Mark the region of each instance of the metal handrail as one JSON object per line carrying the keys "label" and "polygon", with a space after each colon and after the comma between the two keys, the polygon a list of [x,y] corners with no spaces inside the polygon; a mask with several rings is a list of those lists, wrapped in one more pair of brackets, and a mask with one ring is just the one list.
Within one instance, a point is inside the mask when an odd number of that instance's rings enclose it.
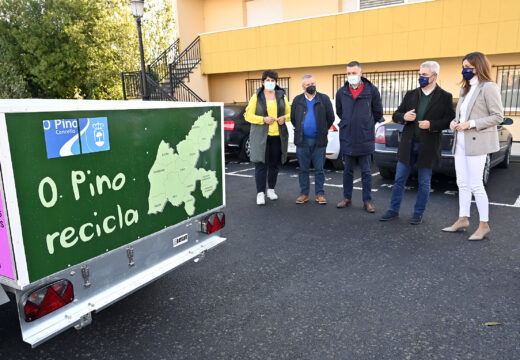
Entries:
{"label": "metal handrail", "polygon": [[177,101],[196,102],[205,102],[205,100],[204,100],[200,97],[191,89],[182,82],[179,85],[179,87],[175,89],[174,97]]}
{"label": "metal handrail", "polygon": [[161,88],[160,84],[155,81],[147,74],[146,75],[146,79],[148,92],[149,92],[148,96],[150,100],[167,101],[175,101],[175,99],[169,94]]}
{"label": "metal handrail", "polygon": [[179,44],[180,40],[181,39],[177,38],[174,43],[173,43],[155,59],[150,65],[151,66],[155,65],[153,64],[160,61],[160,59],[161,59],[168,56],[168,54],[170,54],[172,50],[175,50],[175,54],[176,52],[174,59],[179,55]]}
{"label": "metal handrail", "polygon": [[[196,66],[201,62],[200,49],[200,37],[196,37],[183,51],[179,53],[179,38],[164,51],[147,67],[146,82],[148,92],[147,99],[154,100],[185,101],[200,102],[205,101],[186,85],[184,81]],[[133,99],[142,98],[141,89],[141,72],[138,71],[134,72],[122,72],[121,74],[123,89],[123,99]],[[165,86],[164,80],[169,79],[169,84],[168,91],[165,91],[161,85]]]}
{"label": "metal handrail", "polygon": [[132,99],[136,99],[141,98],[141,71],[135,71],[133,72],[123,72],[121,73],[123,92],[123,100]]}
{"label": "metal handrail", "polygon": [[179,55],[177,59],[169,66],[170,72],[170,80],[173,84],[174,88],[175,87],[179,86],[179,83],[183,82],[186,77],[188,77],[192,70],[201,62],[200,49],[200,35],[195,40],[190,43]]}
{"label": "metal handrail", "polygon": [[169,64],[175,61],[179,56],[179,43],[180,39],[178,39],[158,56],[148,67],[148,73],[153,74],[156,76],[159,83],[170,76],[169,69]]}

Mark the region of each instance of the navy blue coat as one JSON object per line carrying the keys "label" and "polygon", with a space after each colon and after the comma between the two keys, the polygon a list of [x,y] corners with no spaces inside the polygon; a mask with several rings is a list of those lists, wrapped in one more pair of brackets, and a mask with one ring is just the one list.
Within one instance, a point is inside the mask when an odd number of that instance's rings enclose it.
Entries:
{"label": "navy blue coat", "polygon": [[340,130],[340,150],[342,154],[353,156],[359,156],[371,154],[375,151],[375,123],[379,121],[383,115],[383,111],[381,97],[377,87],[365,78],[361,77],[365,87],[355,100],[346,82],[344,86],[339,89],[336,95],[336,112],[341,120],[339,124]]}
{"label": "navy blue coat", "polygon": [[[328,140],[328,131],[335,119],[332,104],[329,97],[325,94],[317,92],[315,96],[314,112],[315,114],[317,128],[316,147],[323,147],[327,146]],[[306,114],[308,110],[305,95],[302,93],[294,98],[291,107],[291,116],[290,114],[291,123],[294,127],[294,144],[297,146],[301,146],[303,142],[304,136],[303,132],[304,128],[304,122]]]}

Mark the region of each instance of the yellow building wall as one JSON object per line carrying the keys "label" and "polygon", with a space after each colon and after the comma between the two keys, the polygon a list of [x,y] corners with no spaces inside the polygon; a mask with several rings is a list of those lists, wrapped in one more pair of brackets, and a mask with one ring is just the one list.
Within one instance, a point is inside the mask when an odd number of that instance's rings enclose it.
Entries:
{"label": "yellow building wall", "polygon": [[358,0],[341,0],[341,6],[340,10],[341,12],[352,11],[357,10],[358,2]]}
{"label": "yellow building wall", "polygon": [[[200,33],[244,26],[244,15],[243,6],[244,0],[177,0],[177,12],[178,16],[177,20],[181,51],[187,47]],[[190,74],[190,78],[185,80],[186,85],[192,89],[198,95],[205,100],[209,100],[210,97],[207,76],[203,74],[200,65]]]}
{"label": "yellow building wall", "polygon": [[177,29],[180,40],[180,46],[181,50],[185,48],[201,33],[205,32],[204,18],[203,14],[204,8],[204,0],[176,0],[177,10]]}
{"label": "yellow building wall", "polygon": [[204,24],[205,28],[201,32],[210,32],[243,27],[247,25],[244,16],[244,0],[204,0]]}
{"label": "yellow building wall", "polygon": [[178,32],[181,44],[181,49],[183,49],[193,41],[201,33],[211,32],[244,27],[246,25],[244,9],[245,0],[176,0],[177,8],[177,20]]}
{"label": "yellow building wall", "polygon": [[318,2],[315,0],[283,0],[283,16],[284,20],[298,19],[307,17],[332,14],[340,12],[339,5],[342,1],[334,0],[321,0]]}
{"label": "yellow building wall", "polygon": [[[210,88],[210,97],[211,101],[233,102],[247,102],[245,80],[248,79],[260,79],[263,71],[251,71],[249,72],[243,72],[219,74],[213,74],[208,76]],[[318,91],[333,97],[333,89],[332,78],[333,74],[342,74],[346,72],[345,65],[336,65],[310,68],[280,69],[277,70],[279,77],[289,77],[289,99],[291,102],[294,97],[302,92],[301,83],[302,76],[306,74],[312,74],[316,81]],[[364,72],[404,70],[412,70],[420,68],[417,61],[406,61],[378,64],[362,64]]]}
{"label": "yellow building wall", "polygon": [[[364,73],[371,72],[401,71],[408,70],[418,70],[422,62],[429,60],[437,60],[440,65],[440,74],[438,80],[439,85],[451,93],[457,99],[459,95],[462,65],[461,67],[462,57],[441,59],[431,58],[412,60],[371,63],[362,63],[362,69]],[[212,74],[208,76],[210,88],[210,101],[239,102],[247,101],[246,96],[245,80],[261,78],[263,70],[257,71],[238,72],[219,74]],[[290,100],[301,92],[301,77],[306,74],[312,74],[318,83],[318,91],[334,97],[332,78],[333,74],[346,74],[346,63],[357,58],[351,58],[341,65],[330,66],[275,69],[280,77],[290,77]],[[491,76],[495,81],[497,72],[496,66],[505,65],[520,65],[520,53],[513,54],[489,55],[488,59],[492,65]]]}
{"label": "yellow building wall", "polygon": [[201,35],[202,71],[207,74],[249,71],[270,68],[316,67],[343,64],[349,59],[354,58],[363,63],[386,61],[398,61],[429,58],[445,58],[462,56],[469,52],[478,50],[488,54],[520,53],[520,0],[437,0],[426,2],[327,16],[209,34]]}
{"label": "yellow building wall", "polygon": [[283,0],[251,0],[245,2],[246,6],[247,26],[259,26],[267,24],[271,24],[277,22],[281,22],[284,20],[283,15]]}
{"label": "yellow building wall", "polygon": [[[251,71],[247,72],[240,72],[208,75],[209,87],[209,100],[214,101],[219,101],[227,103],[238,102],[247,102],[245,80],[261,78],[262,71]],[[333,91],[332,74],[344,74],[346,70],[345,65],[336,65],[334,66],[308,67],[285,69],[276,69],[280,77],[290,77],[289,96],[290,101],[303,91],[301,85],[301,77],[306,74],[312,74],[317,82],[317,90],[328,95],[332,99],[335,95]],[[458,98],[460,89],[461,72],[462,68],[461,63],[462,57],[455,58],[436,59],[440,65],[440,74],[438,82],[441,87],[452,94],[454,98]],[[404,70],[418,70],[422,62],[433,59],[419,59],[402,61],[371,63],[362,63],[363,72],[378,72]],[[492,66],[491,78],[496,80],[497,66],[502,65],[520,65],[520,53],[514,54],[491,55],[488,58]],[[513,134],[515,141],[520,140],[520,116],[515,117],[511,116],[515,122],[509,129]],[[389,119],[392,117],[386,114],[385,118]]]}
{"label": "yellow building wall", "polygon": [[190,74],[189,79],[185,79],[184,83],[199,96],[206,101],[210,101],[209,87],[208,78],[206,75],[203,75],[200,66],[199,66],[194,69],[192,74]]}

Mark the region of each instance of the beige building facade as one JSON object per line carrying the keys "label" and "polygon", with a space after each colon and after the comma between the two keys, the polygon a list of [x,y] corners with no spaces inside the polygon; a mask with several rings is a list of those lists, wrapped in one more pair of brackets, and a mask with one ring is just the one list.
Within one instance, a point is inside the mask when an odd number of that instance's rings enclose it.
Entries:
{"label": "beige building facade", "polygon": [[290,100],[301,92],[301,76],[312,73],[316,79],[318,90],[333,98],[346,73],[345,64],[354,59],[362,63],[363,69],[380,89],[388,118],[407,88],[418,86],[416,72],[423,61],[436,60],[440,65],[439,84],[458,99],[462,56],[473,51],[481,51],[487,55],[492,65],[492,76],[501,87],[507,115],[516,121],[510,128],[516,142],[520,139],[520,0],[322,0],[318,1],[304,0],[177,0],[178,30],[182,49],[200,34],[202,63],[190,78],[189,86],[203,98],[212,101],[233,102],[246,102],[264,69],[275,69],[284,80]]}

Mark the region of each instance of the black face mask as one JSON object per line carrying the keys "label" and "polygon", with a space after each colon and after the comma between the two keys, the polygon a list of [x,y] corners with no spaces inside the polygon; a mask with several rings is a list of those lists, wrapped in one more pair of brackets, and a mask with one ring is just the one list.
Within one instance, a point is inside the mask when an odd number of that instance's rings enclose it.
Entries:
{"label": "black face mask", "polygon": [[306,88],[306,92],[311,95],[313,95],[316,91],[316,86],[312,85]]}

